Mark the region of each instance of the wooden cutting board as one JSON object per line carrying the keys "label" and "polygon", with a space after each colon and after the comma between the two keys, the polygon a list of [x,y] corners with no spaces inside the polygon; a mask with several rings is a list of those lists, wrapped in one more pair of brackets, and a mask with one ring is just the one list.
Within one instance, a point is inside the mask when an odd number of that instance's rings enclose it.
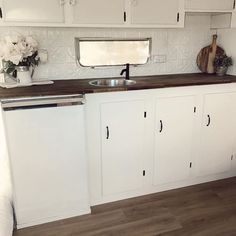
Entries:
{"label": "wooden cutting board", "polygon": [[197,57],[197,63],[198,67],[202,72],[211,74],[215,73],[215,69],[213,64],[214,62],[215,57],[218,56],[225,54],[225,50],[218,46],[217,45],[217,35],[213,35],[213,39],[212,44],[208,46],[203,48],[199,53]]}

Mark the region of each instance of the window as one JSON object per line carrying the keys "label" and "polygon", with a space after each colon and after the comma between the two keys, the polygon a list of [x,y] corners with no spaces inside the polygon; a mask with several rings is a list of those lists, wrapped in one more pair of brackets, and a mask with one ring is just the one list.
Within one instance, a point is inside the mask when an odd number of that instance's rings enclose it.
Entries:
{"label": "window", "polygon": [[147,63],[150,57],[151,45],[151,39],[103,39],[105,38],[99,39],[90,39],[76,38],[76,51],[77,59],[80,65],[86,67],[114,66],[123,65],[128,63],[134,65],[141,65]]}

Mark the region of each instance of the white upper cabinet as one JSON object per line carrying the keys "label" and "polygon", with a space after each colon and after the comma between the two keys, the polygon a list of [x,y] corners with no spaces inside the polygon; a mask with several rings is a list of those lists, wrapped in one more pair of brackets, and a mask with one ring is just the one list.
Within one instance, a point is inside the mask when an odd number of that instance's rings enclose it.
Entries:
{"label": "white upper cabinet", "polygon": [[201,141],[201,145],[199,154],[196,165],[197,169],[198,175],[207,175],[221,173],[229,171],[231,167],[231,157],[233,153],[233,132],[235,120],[235,116],[233,111],[235,102],[233,101],[232,94],[228,93],[224,93],[220,94],[211,94],[205,95],[204,104],[204,110],[202,124]]}
{"label": "white upper cabinet", "polygon": [[130,0],[131,2],[131,24],[146,25],[144,24],[155,25],[177,25],[180,20],[179,18],[180,16],[180,1],[178,0],[164,0],[166,1],[160,0]]}
{"label": "white upper cabinet", "polygon": [[3,4],[2,10],[3,16],[4,21],[9,22],[21,22],[44,23],[63,23],[64,21],[64,7],[65,1],[63,0],[39,0],[41,1],[35,0],[2,0]]}
{"label": "white upper cabinet", "polygon": [[139,27],[144,28],[184,27],[184,0],[49,0],[39,0],[0,0],[0,7],[2,11],[3,19],[1,25],[21,26],[52,26],[85,27],[106,27],[135,28]]}
{"label": "white upper cabinet", "polygon": [[125,6],[125,0],[75,0],[70,2],[73,8],[73,23],[80,24],[123,24],[125,20],[124,18]]}
{"label": "white upper cabinet", "polygon": [[103,104],[102,103],[101,108],[102,152],[102,190],[103,196],[110,196],[116,194],[121,194],[130,191],[139,189],[142,185],[143,172],[142,170],[144,153],[143,149],[144,143],[144,101],[140,100],[133,101],[115,102]]}
{"label": "white upper cabinet", "polygon": [[188,10],[205,11],[222,11],[233,10],[234,6],[234,0],[185,0],[185,9]]}
{"label": "white upper cabinet", "polygon": [[158,99],[156,103],[156,119],[155,142],[154,172],[154,185],[162,184],[171,182],[175,182],[189,178],[191,164],[192,144],[194,121],[194,105],[195,101],[194,96],[183,96],[179,97],[162,98]]}

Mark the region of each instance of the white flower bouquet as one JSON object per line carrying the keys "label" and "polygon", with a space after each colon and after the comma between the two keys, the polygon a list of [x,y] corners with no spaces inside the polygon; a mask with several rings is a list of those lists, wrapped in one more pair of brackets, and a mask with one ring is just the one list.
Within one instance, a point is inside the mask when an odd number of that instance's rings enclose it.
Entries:
{"label": "white flower bouquet", "polygon": [[38,42],[31,36],[25,36],[27,37],[21,36],[7,36],[2,40],[0,42],[0,58],[3,62],[4,67],[4,71],[8,73],[11,73],[15,71],[17,66],[25,66],[30,67],[32,66],[33,68],[38,65],[40,59],[38,55]]}

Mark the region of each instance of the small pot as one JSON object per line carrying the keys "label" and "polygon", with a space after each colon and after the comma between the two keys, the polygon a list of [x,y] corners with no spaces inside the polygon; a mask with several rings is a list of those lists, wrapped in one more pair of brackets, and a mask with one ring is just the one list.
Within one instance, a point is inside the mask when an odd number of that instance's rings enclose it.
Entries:
{"label": "small pot", "polygon": [[27,85],[28,84],[32,83],[32,79],[30,70],[28,66],[18,66],[16,67],[17,75],[17,79],[18,83]]}
{"label": "small pot", "polygon": [[217,76],[222,76],[226,75],[228,68],[229,67],[225,67],[221,66],[222,67],[218,67],[217,66],[216,71]]}

